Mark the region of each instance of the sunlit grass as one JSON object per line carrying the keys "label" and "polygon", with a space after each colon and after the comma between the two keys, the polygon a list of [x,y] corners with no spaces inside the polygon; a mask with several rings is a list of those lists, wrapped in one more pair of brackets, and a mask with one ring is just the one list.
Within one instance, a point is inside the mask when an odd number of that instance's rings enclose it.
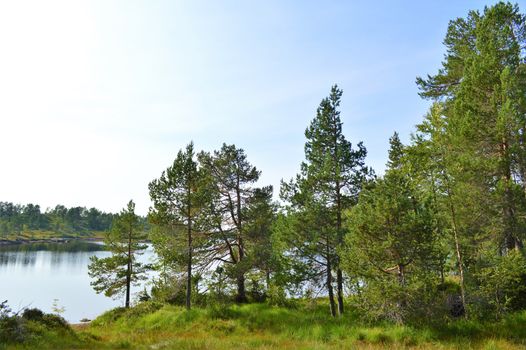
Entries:
{"label": "sunlit grass", "polygon": [[128,310],[120,308],[107,312],[88,325],[73,326],[75,333],[67,334],[50,332],[33,343],[29,342],[24,346],[10,346],[9,349],[158,349],[344,349],[408,349],[526,349],[526,312],[511,315],[499,322],[483,323],[461,320],[435,327],[386,324],[368,325],[358,321],[357,317],[351,313],[341,318],[332,318],[324,305],[291,309],[258,304],[219,306],[205,309],[197,308],[188,311],[181,307],[148,302]]}
{"label": "sunlit grass", "polygon": [[233,347],[240,349],[329,349],[368,348],[372,349],[389,348],[486,349],[520,349],[526,347],[524,326],[526,319],[525,314],[516,314],[498,323],[481,324],[476,322],[460,321],[438,328],[420,327],[388,324],[372,326],[360,324],[352,314],[339,318],[332,318],[324,307],[289,309],[269,306],[264,304],[237,305],[187,311],[180,307],[165,305],[159,308],[145,305],[133,311],[117,310],[107,313],[96,320],[85,332],[99,337],[114,347],[172,349],[229,349]]}

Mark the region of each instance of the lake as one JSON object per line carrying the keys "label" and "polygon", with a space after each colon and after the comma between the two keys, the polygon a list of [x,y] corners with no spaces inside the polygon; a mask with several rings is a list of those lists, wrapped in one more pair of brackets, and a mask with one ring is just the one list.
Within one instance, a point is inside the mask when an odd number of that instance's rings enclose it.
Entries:
{"label": "lake", "polygon": [[[71,241],[67,243],[38,243],[7,246],[0,246],[0,302],[6,300],[14,312],[26,307],[35,307],[47,312],[52,312],[53,300],[58,299],[57,305],[66,309],[61,315],[70,322],[77,323],[84,318],[93,319],[105,311],[115,307],[124,305],[124,299],[115,300],[96,293],[90,285],[90,279],[88,275],[89,257],[94,256],[102,258],[111,255],[102,244],[94,242]],[[138,260],[149,263],[154,256],[153,250],[150,246]],[[136,294],[144,289],[144,285],[132,288],[132,295]]]}

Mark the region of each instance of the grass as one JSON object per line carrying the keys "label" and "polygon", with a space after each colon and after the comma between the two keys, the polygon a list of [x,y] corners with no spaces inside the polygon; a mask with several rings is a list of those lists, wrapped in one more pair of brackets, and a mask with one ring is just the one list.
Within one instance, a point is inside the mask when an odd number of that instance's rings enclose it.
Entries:
{"label": "grass", "polygon": [[78,349],[286,349],[410,349],[526,349],[526,312],[514,314],[499,322],[480,323],[462,320],[434,328],[387,324],[369,325],[360,324],[354,315],[334,319],[328,315],[326,308],[319,306],[290,309],[259,304],[237,305],[204,309],[197,308],[187,311],[181,307],[148,302],[131,309],[115,309],[100,316],[89,325],[74,326],[75,333],[57,339],[53,334],[39,339],[38,343],[28,343],[24,346],[7,348]]}

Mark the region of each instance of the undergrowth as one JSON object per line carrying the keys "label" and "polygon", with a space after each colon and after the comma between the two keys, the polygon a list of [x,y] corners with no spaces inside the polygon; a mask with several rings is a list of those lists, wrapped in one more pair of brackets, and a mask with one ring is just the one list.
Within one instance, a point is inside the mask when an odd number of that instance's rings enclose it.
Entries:
{"label": "undergrowth", "polygon": [[356,348],[379,349],[431,348],[442,349],[521,349],[526,347],[526,312],[513,314],[498,322],[483,322],[459,320],[432,327],[423,322],[410,325],[382,324],[366,324],[351,312],[340,318],[332,318],[324,304],[286,308],[264,304],[220,305],[207,308],[197,308],[187,311],[182,307],[154,302],[144,302],[130,309],[119,308],[106,312],[86,327],[76,326],[76,331],[69,335],[51,330],[42,332],[37,341],[4,346],[9,349],[26,348],[67,349],[270,349],[341,349]]}

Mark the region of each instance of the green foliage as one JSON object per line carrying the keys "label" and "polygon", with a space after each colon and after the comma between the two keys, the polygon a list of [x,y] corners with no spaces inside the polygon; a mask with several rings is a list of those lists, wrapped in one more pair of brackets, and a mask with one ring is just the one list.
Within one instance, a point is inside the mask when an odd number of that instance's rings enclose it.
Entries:
{"label": "green foliage", "polygon": [[154,205],[149,214],[149,220],[157,226],[152,237],[161,264],[164,268],[163,275],[169,273],[165,267],[173,269],[176,273],[186,268],[186,305],[189,309],[191,305],[192,279],[192,267],[199,256],[194,257],[194,253],[198,250],[201,244],[195,232],[203,232],[203,214],[208,197],[205,174],[199,168],[194,155],[193,143],[189,143],[184,153],[181,149],[174,161],[173,165],[163,172],[160,178],[152,181],[149,185],[150,195]]}
{"label": "green foliage", "polygon": [[[332,316],[336,316],[336,308],[333,293],[333,280],[336,279],[338,312],[343,314],[343,275],[339,265],[340,259],[338,249],[342,244],[346,233],[342,223],[342,213],[355,203],[362,183],[366,178],[369,172],[364,163],[366,149],[360,141],[355,150],[343,134],[342,123],[339,109],[342,92],[336,85],[331,88],[330,96],[322,100],[317,110],[316,115],[305,132],[306,139],[305,148],[305,161],[301,165],[301,173],[287,183],[282,181],[280,197],[288,204],[287,212],[291,218],[289,224],[281,226],[279,237],[288,249],[287,253],[295,256],[296,260],[305,263],[304,271],[309,271],[308,278],[309,284],[324,285],[329,295]],[[336,278],[332,276],[336,272]]]}
{"label": "green foliage", "polygon": [[54,208],[42,211],[39,205],[32,204],[22,205],[15,204],[8,202],[0,202],[0,238],[9,238],[14,235],[18,237],[25,232],[50,231],[60,235],[81,235],[85,236],[94,231],[108,231],[111,225],[113,214],[109,213],[105,213],[95,208],[91,208],[77,207],[67,208],[62,205],[58,205]]}
{"label": "green foliage", "polygon": [[[498,319],[505,313],[526,308],[526,259],[521,251],[512,251],[508,255],[502,256],[495,256],[490,259],[486,267],[480,269],[480,273],[477,277],[480,282],[480,288],[475,295],[487,301],[487,305],[479,305],[478,312],[484,314],[484,311],[491,311]],[[485,306],[488,307],[488,310],[479,309]]]}
{"label": "green foliage", "polygon": [[[255,187],[262,173],[250,163],[243,149],[225,144],[217,151],[194,153],[193,142],[178,153],[173,165],[148,185],[153,203],[149,218],[154,225],[150,236],[160,260],[151,300],[131,309],[114,309],[95,320],[85,336],[91,342],[109,338],[109,348],[289,348],[404,347],[475,348],[524,347],[526,335],[524,327],[526,302],[526,125],[526,18],[515,4],[501,2],[450,22],[444,42],[447,52],[438,74],[416,79],[423,97],[434,100],[429,112],[417,127],[410,144],[404,146],[396,132],[390,140],[389,158],[385,175],[376,179],[365,165],[366,149],[360,142],[354,148],[344,135],[340,112],[341,90],[333,85],[329,96],[323,99],[305,133],[305,159],[296,178],[282,183],[280,195],[285,205],[280,208],[272,199],[272,187]],[[142,278],[144,268],[133,257],[144,249],[142,223],[131,201],[127,209],[116,217],[105,241],[113,257],[102,259],[93,258],[90,268],[94,289],[109,296],[118,295]],[[0,202],[0,235],[30,231],[84,232],[89,229],[105,230],[109,216],[94,209],[57,207],[43,214],[37,205],[18,206]],[[13,314],[4,302],[0,306],[0,341],[33,344],[36,338],[72,332],[60,317],[29,308],[21,316]],[[198,305],[192,311],[158,302],[174,304]],[[352,308],[344,314],[344,301]]]}
{"label": "green foliage", "polygon": [[145,279],[145,272],[149,267],[137,261],[136,256],[140,254],[147,246],[140,242],[146,238],[140,218],[135,213],[135,205],[133,201],[130,201],[127,206],[114,220],[111,231],[105,236],[105,243],[112,256],[105,258],[91,257],[88,274],[93,280],[91,284],[97,293],[103,293],[109,297],[117,297],[123,294],[126,296],[126,306],[128,307],[130,303],[130,290],[131,286]]}
{"label": "green foliage", "polygon": [[14,313],[10,310],[6,301],[0,304],[0,349],[7,345],[28,348],[53,348],[56,343],[60,344],[57,346],[77,346],[81,343],[79,339],[64,319],[57,315],[44,313],[38,309],[25,309],[18,313]]}
{"label": "green foliage", "polygon": [[246,286],[246,277],[249,272],[258,270],[270,275],[274,269],[271,250],[270,229],[276,207],[272,202],[272,186],[258,188],[254,186],[260,176],[261,172],[249,162],[243,149],[238,148],[234,145],[223,144],[221,149],[212,153],[202,152],[198,155],[199,162],[208,176],[208,189],[211,200],[206,214],[207,230],[207,239],[204,249],[208,254],[210,265],[218,264],[222,269],[226,277],[236,285],[236,300],[240,302],[248,301]]}
{"label": "green foliage", "polygon": [[[507,258],[516,259],[516,251],[523,252],[526,207],[525,122],[526,101],[523,97],[526,91],[524,61],[526,57],[523,48],[526,42],[526,17],[520,13],[517,5],[500,2],[492,6],[486,7],[483,12],[471,11],[466,18],[461,18],[451,21],[444,41],[447,50],[443,66],[436,75],[417,80],[422,96],[436,100],[430,114],[418,128],[414,150],[416,160],[420,155],[420,169],[425,169],[428,175],[424,180],[434,193],[437,216],[443,233],[455,256],[454,270],[459,274],[462,297],[468,310],[479,316],[487,312],[500,314],[520,305],[511,303],[511,299],[520,300],[522,292],[516,281],[525,273],[521,262],[511,269]],[[504,283],[502,289],[492,286],[500,277]]]}
{"label": "green foliage", "polygon": [[368,184],[361,193],[358,203],[350,212],[347,220],[349,232],[346,238],[346,246],[343,250],[345,271],[356,279],[360,287],[358,298],[362,304],[360,309],[374,319],[386,318],[401,322],[425,305],[421,303],[437,283],[438,273],[434,271],[435,225],[432,209],[427,194],[417,190],[405,163],[403,146],[396,133],[391,139],[388,168],[384,177]]}

